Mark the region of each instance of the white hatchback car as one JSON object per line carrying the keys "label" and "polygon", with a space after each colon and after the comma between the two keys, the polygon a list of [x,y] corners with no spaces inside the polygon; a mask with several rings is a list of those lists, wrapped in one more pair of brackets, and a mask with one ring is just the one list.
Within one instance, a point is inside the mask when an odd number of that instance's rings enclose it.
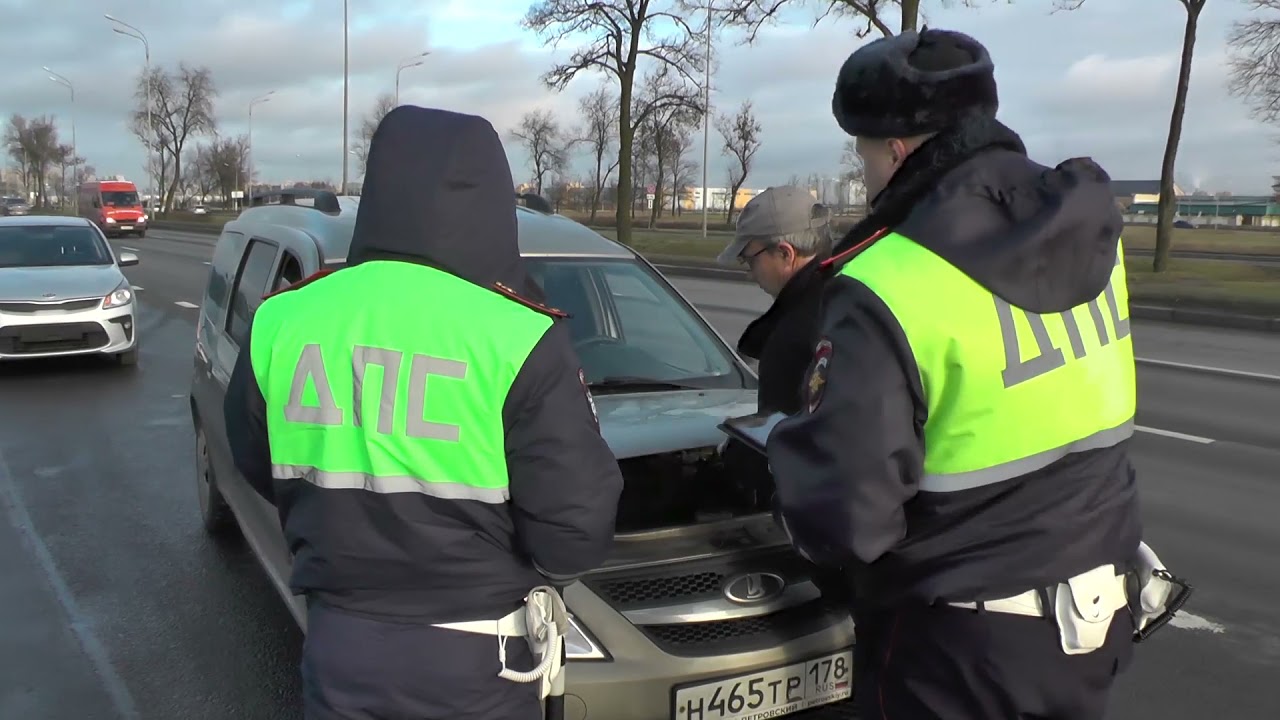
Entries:
{"label": "white hatchback car", "polygon": [[0,217],[0,361],[35,358],[91,354],[111,356],[124,366],[137,363],[139,344],[135,319],[134,290],[120,268],[138,264],[138,257],[130,252],[116,256],[102,234],[90,221],[79,217],[37,216]]}

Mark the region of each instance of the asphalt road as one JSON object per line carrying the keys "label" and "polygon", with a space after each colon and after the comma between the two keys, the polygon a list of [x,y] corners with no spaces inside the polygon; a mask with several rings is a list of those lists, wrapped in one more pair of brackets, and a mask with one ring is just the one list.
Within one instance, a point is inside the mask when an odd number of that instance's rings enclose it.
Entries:
{"label": "asphalt road", "polygon": [[[90,720],[123,718],[285,720],[299,717],[297,672],[301,636],[243,544],[218,545],[205,539],[199,526],[194,492],[192,432],[185,398],[191,369],[194,321],[208,268],[209,237],[154,232],[149,238],[114,243],[138,251],[142,264],[127,270],[141,300],[142,363],[131,371],[82,360],[0,368],[0,631],[0,718]],[[1148,540],[1167,563],[1199,587],[1187,613],[1143,647],[1115,693],[1111,718],[1271,720],[1280,716],[1280,615],[1274,608],[1280,593],[1280,521],[1280,381],[1254,375],[1280,375],[1280,337],[1134,321],[1134,335],[1141,358],[1196,367],[1143,364],[1139,368],[1139,434],[1135,446]],[[676,278],[677,284],[730,341],[767,303],[767,297],[749,285]]]}

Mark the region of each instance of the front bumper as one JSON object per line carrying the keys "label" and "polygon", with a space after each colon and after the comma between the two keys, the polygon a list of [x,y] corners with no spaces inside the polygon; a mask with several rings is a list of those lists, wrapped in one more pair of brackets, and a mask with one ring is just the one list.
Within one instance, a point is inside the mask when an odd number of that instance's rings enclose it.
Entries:
{"label": "front bumper", "polygon": [[118,221],[114,223],[104,223],[101,227],[104,233],[110,237],[114,237],[126,234],[141,233],[146,231],[148,226],[148,221]]}
{"label": "front bumper", "polygon": [[[565,600],[593,641],[610,657],[598,660],[569,661],[566,670],[566,720],[582,720],[600,717],[615,720],[691,720],[673,705],[673,692],[678,686],[753,673],[811,658],[850,650],[856,640],[852,618],[813,618],[813,628],[797,636],[782,637],[764,647],[744,651],[672,654],[648,640],[641,629],[620,618],[614,609],[580,583],[565,590]],[[813,717],[846,717],[853,701],[846,700],[823,709],[796,714],[797,720]]]}
{"label": "front bumper", "polygon": [[66,307],[75,309],[33,309],[37,304],[0,303],[0,361],[95,354],[117,354],[132,350],[138,343],[135,310],[136,300],[124,306],[101,310],[101,299],[96,299],[90,307],[80,309],[75,303],[86,304],[90,299],[62,303]]}

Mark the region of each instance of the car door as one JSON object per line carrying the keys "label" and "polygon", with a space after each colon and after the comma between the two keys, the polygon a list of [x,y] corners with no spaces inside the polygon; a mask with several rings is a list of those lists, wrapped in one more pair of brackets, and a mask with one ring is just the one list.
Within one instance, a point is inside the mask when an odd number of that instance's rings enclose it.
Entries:
{"label": "car door", "polygon": [[217,331],[218,341],[213,354],[211,373],[216,389],[217,402],[210,403],[208,423],[217,430],[216,437],[208,439],[214,451],[211,456],[222,494],[234,510],[242,530],[256,550],[262,536],[270,527],[266,521],[279,525],[273,511],[266,517],[260,505],[265,503],[247,484],[236,469],[230,450],[222,408],[229,379],[239,353],[247,350],[247,340],[251,319],[266,293],[280,253],[280,243],[261,234],[248,233],[231,284],[225,317]]}

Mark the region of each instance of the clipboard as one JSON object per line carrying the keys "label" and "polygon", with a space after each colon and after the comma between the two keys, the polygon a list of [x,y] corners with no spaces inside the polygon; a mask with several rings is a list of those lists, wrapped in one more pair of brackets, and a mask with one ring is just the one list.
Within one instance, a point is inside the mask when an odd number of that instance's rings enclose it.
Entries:
{"label": "clipboard", "polygon": [[767,455],[766,449],[768,437],[779,422],[789,416],[779,411],[769,413],[758,413],[728,418],[717,426],[722,432],[739,441],[761,454]]}

